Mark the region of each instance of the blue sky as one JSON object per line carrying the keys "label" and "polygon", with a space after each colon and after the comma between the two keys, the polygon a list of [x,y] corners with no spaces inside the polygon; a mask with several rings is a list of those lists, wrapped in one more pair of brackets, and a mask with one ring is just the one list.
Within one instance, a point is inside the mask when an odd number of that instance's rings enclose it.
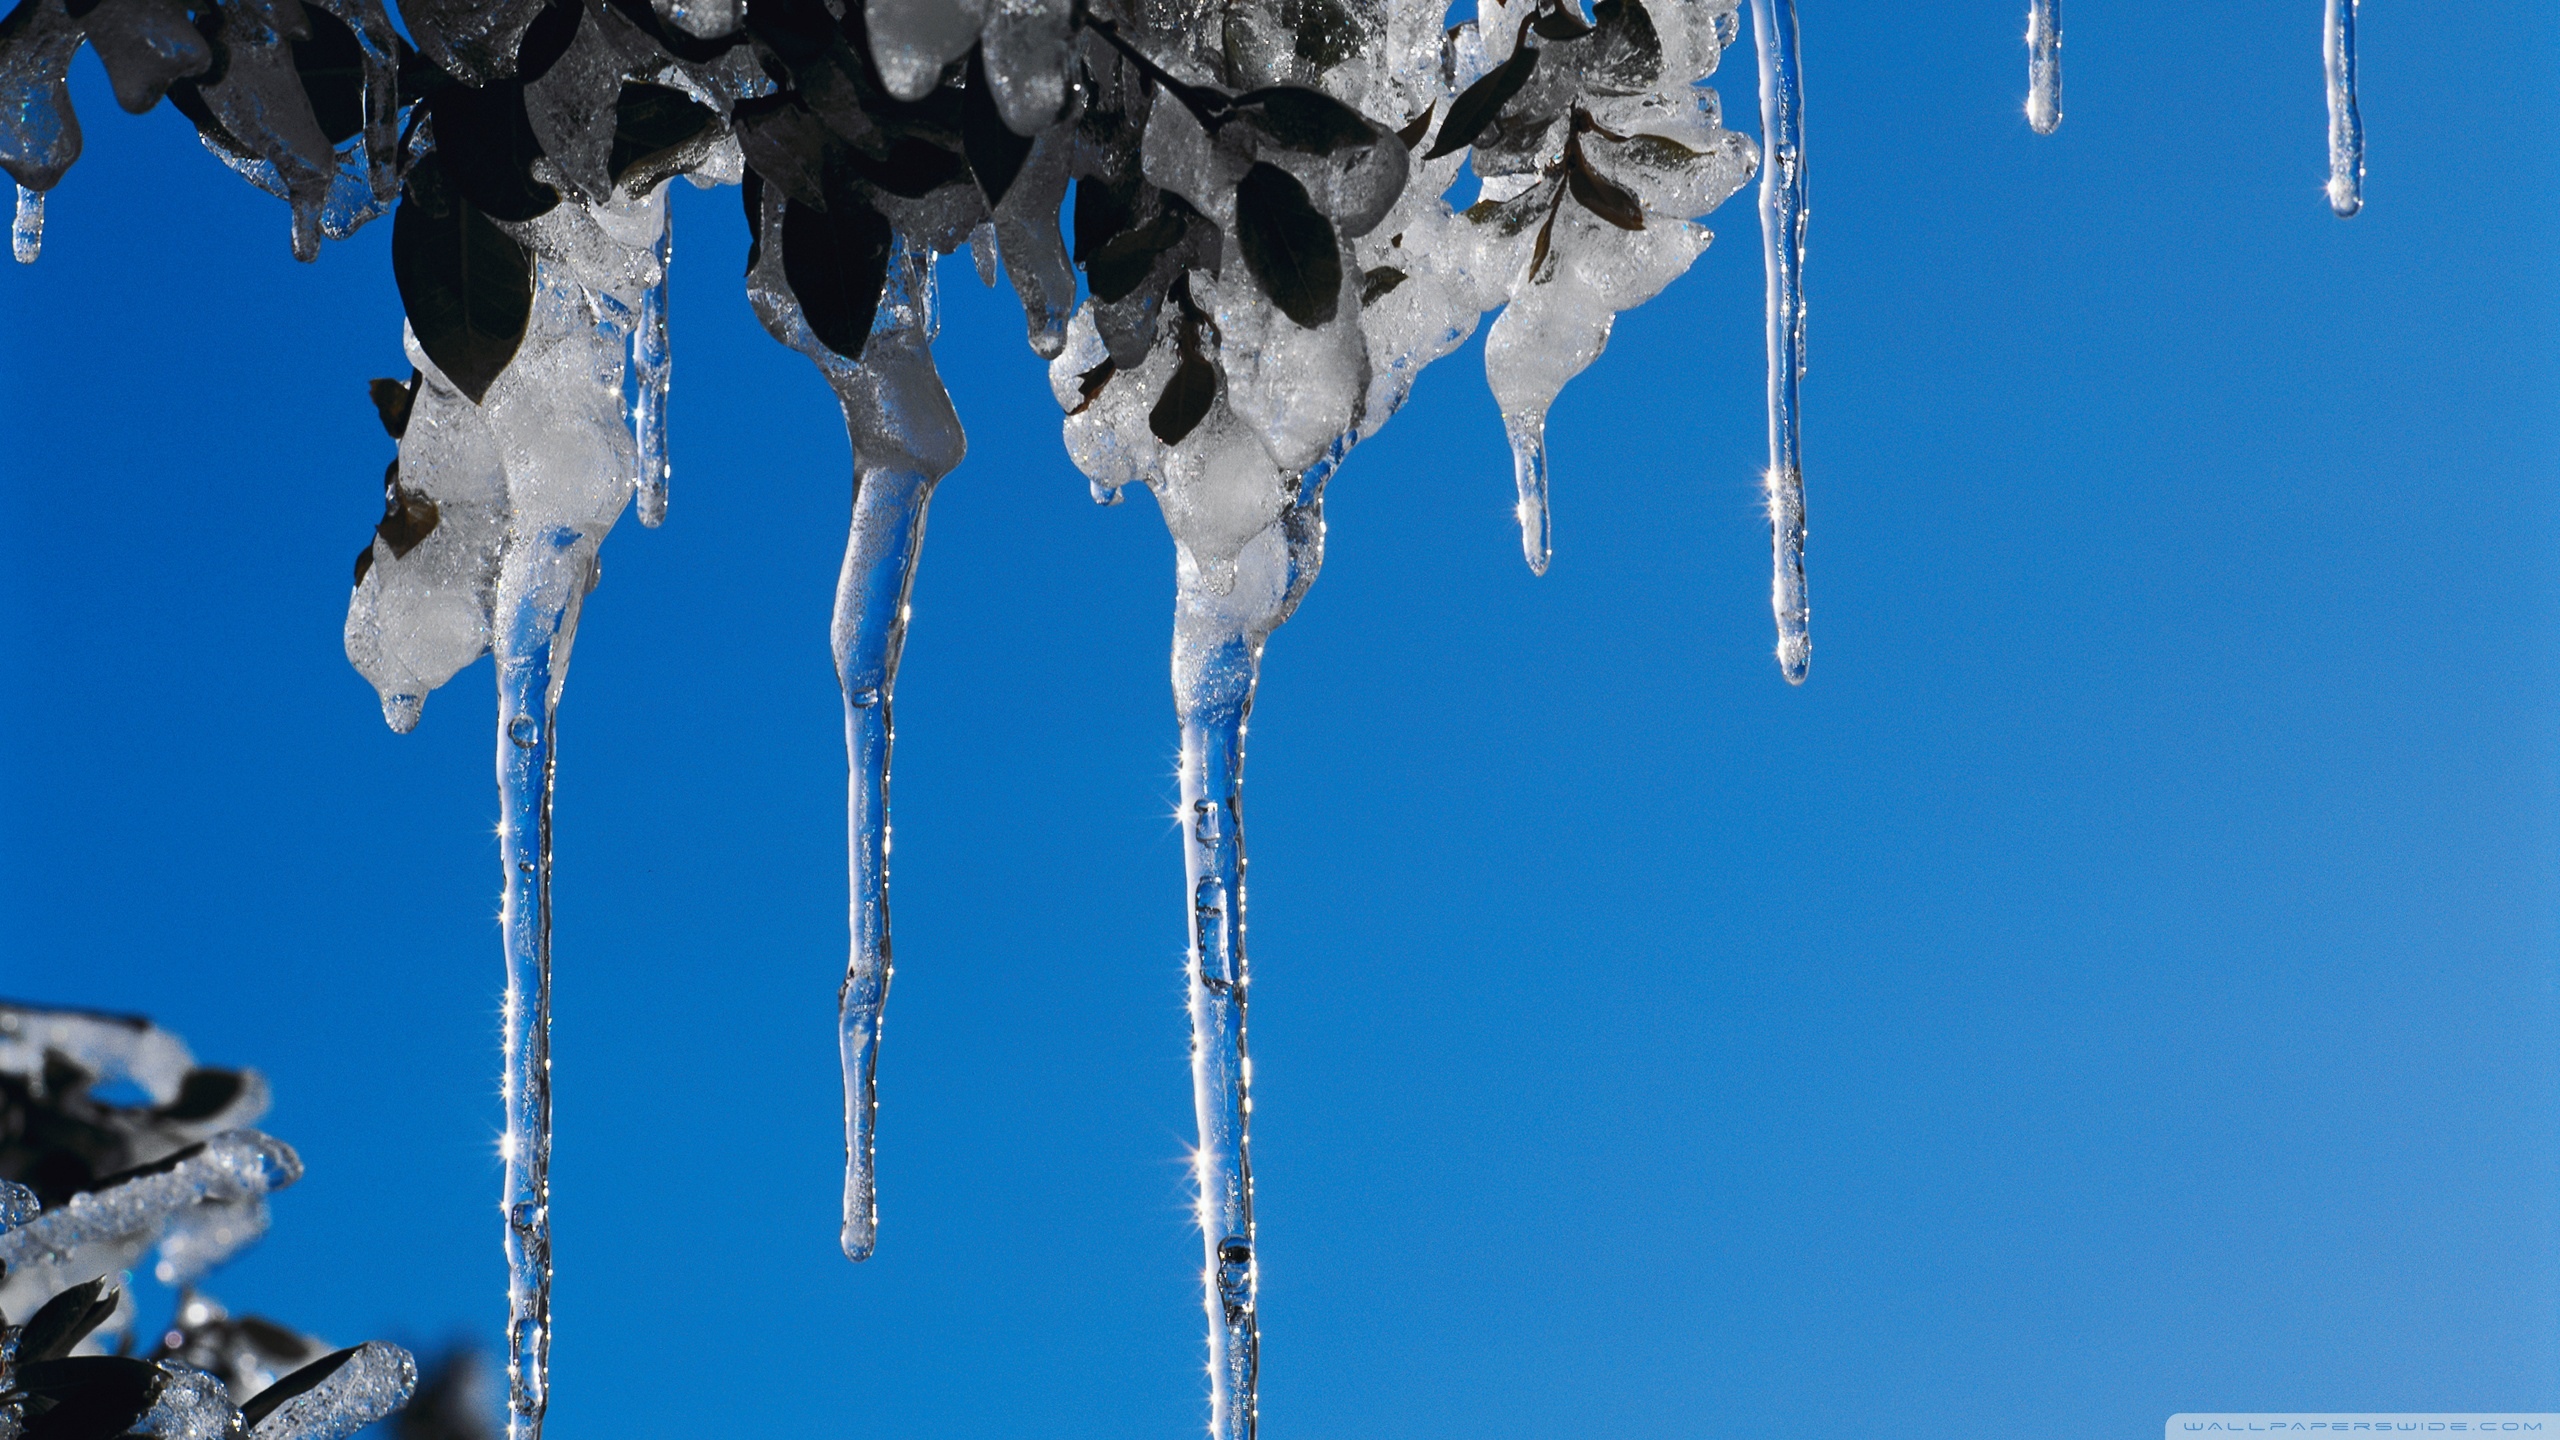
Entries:
{"label": "blue sky", "polygon": [[[1556,564],[1537,580],[1520,563],[1500,428],[1472,344],[1333,483],[1327,572],[1269,652],[1248,784],[1266,1430],[1271,1437],[2144,1436],[2181,1409],[2560,1409],[2560,1004],[2555,1004],[2555,512],[2560,15],[2525,2],[2363,16],[2368,209],[2343,224],[2326,211],[2317,2],[2213,13],[2071,6],[2061,133],[2028,132],[2017,8],[1810,7],[1804,25],[1812,199],[1807,447],[1815,665],[1795,692],[1769,660],[1757,227],[1744,199],[1688,279],[1631,316],[1554,414]],[[881,1253],[859,1269],[834,1254],[840,1140],[831,1012],[844,947],[841,729],[825,636],[850,472],[834,404],[746,310],[735,194],[678,194],[671,520],[613,536],[564,702],[558,824],[555,1426],[559,1440],[720,1432],[1068,1437],[1187,1433],[1202,1417],[1167,640],[1172,555],[1148,500],[1091,506],[1009,300],[950,268],[942,355],[972,448],[936,501],[898,704],[895,986],[883,1065]],[[339,651],[346,580],[389,457],[362,382],[403,372],[385,226],[295,266],[282,210],[201,154],[176,115],[122,116],[86,57],[75,78],[90,149],[55,196],[42,263],[0,271],[0,992],[155,1013],[211,1060],[263,1067],[310,1175],[215,1293],[339,1338],[497,1336],[496,874],[489,669],[467,670],[398,738]],[[1718,80],[1738,128],[1756,114],[1742,54]]]}

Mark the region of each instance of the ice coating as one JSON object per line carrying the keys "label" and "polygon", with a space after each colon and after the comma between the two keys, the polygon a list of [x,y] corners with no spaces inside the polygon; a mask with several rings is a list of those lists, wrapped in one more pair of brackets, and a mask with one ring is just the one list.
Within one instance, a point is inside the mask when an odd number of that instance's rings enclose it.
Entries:
{"label": "ice coating", "polygon": [[2325,0],[2323,51],[2327,90],[2329,173],[2326,192],[2334,212],[2341,218],[2351,218],[2360,211],[2363,174],[2363,129],[2358,109],[2356,71],[2356,0]]}
{"label": "ice coating", "polygon": [[416,1389],[418,1377],[415,1359],[399,1346],[376,1341],[359,1346],[314,1387],[283,1400],[250,1430],[251,1440],[341,1440],[400,1409]]}
{"label": "ice coating", "polygon": [[0,1003],[0,1071],[33,1078],[43,1076],[47,1054],[60,1055],[102,1082],[131,1081],[156,1103],[165,1104],[177,1098],[186,1076],[197,1064],[183,1040],[141,1018],[93,1012],[45,1009]]}
{"label": "ice coating", "polygon": [[42,1202],[33,1190],[14,1181],[0,1180],[0,1233],[23,1226],[42,1214]]}
{"label": "ice coating", "polygon": [[244,1431],[239,1408],[223,1385],[211,1375],[189,1366],[164,1360],[157,1363],[165,1376],[150,1409],[135,1426],[133,1433],[165,1440],[239,1440]]}
{"label": "ice coating", "polygon": [[45,193],[19,185],[16,189],[15,209],[11,233],[12,256],[20,264],[33,264],[40,258],[45,212]]}
{"label": "ice coating", "polygon": [[2031,0],[2026,37],[2029,53],[2029,92],[2026,111],[2032,129],[2039,134],[2052,134],[2061,122],[2061,51],[2062,41],[2060,0]]}
{"label": "ice coating", "polygon": [[1768,418],[1770,463],[1763,477],[1773,550],[1772,603],[1778,635],[1777,658],[1787,682],[1801,685],[1810,668],[1809,605],[1804,564],[1805,512],[1800,457],[1798,399],[1805,361],[1802,273],[1807,219],[1797,25],[1792,0],[1751,0],[1759,58],[1761,113],[1766,163],[1761,173],[1760,206],[1766,280]]}
{"label": "ice coating", "polygon": [[[256,1237],[250,1226],[264,1227],[263,1197],[300,1179],[301,1162],[290,1146],[255,1130],[227,1131],[106,1189],[81,1193],[19,1227],[0,1234],[0,1313],[23,1315],[43,1299],[87,1278],[126,1269],[176,1224],[208,1209],[228,1212],[239,1226],[238,1239],[215,1256],[208,1247],[193,1252],[193,1260],[220,1259]],[[184,1284],[201,1271],[183,1266],[163,1265],[164,1283]]]}

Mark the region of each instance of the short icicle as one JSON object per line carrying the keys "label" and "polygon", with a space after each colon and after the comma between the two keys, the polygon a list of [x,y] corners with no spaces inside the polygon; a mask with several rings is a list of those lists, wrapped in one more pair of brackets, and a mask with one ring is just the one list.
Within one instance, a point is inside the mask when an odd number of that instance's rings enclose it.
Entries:
{"label": "short icicle", "polygon": [[46,193],[20,185],[16,188],[16,203],[11,236],[13,257],[19,264],[34,264],[40,257],[44,226]]}
{"label": "short icicle", "polygon": [[1518,498],[1514,514],[1520,526],[1523,555],[1533,575],[1544,576],[1551,562],[1552,546],[1548,460],[1544,444],[1545,414],[1506,417],[1505,427],[1514,462]]}
{"label": "short icicle", "polygon": [[2345,219],[2357,215],[2362,207],[2361,188],[2364,172],[2364,139],[2357,98],[2356,59],[2356,26],[2357,0],[2326,0],[2323,47],[2329,121],[2328,136],[2330,171],[2326,191],[2335,215]]}
{"label": "short icicle", "polygon": [[1809,671],[1809,608],[1804,564],[1805,516],[1799,442],[1798,396],[1804,365],[1803,265],[1807,216],[1797,18],[1792,0],[1751,0],[1759,65],[1763,153],[1759,200],[1766,277],[1767,391],[1770,463],[1764,479],[1773,546],[1772,601],[1778,635],[1777,656],[1787,682],[1801,685]]}
{"label": "short icicle", "polygon": [[633,331],[630,363],[635,383],[632,423],[638,458],[635,485],[636,512],[642,526],[654,528],[662,524],[666,514],[670,468],[667,441],[667,407],[672,363],[667,324],[668,283],[672,258],[672,207],[656,246],[658,281],[643,294],[639,316]]}
{"label": "short icicle", "polygon": [[2029,94],[2026,111],[2032,129],[2039,134],[2053,134],[2062,120],[2061,87],[2061,0],[2031,0],[2026,38],[2029,49]]}

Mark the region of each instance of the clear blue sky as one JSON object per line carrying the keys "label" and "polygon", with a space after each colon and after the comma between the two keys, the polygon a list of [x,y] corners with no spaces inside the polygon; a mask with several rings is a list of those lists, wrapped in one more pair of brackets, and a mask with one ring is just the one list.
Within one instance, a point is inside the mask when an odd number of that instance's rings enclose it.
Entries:
{"label": "clear blue sky", "polygon": [[[1744,200],[1691,276],[1635,315],[1555,412],[1556,565],[1538,581],[1520,563],[1500,428],[1470,345],[1334,483],[1328,570],[1269,653],[1248,785],[1266,1426],[1269,1437],[2149,1436],[2178,1409],[2560,1408],[2560,1008],[2554,987],[2560,408],[2560,13],[2541,3],[2370,7],[2363,20],[2368,210],[2343,224],[2325,209],[2318,0],[2193,10],[2073,3],[2061,133],[2026,130],[2021,5],[1808,7],[1813,680],[1791,692],[1769,660],[1757,226]],[[1182,1436],[1203,1414],[1167,665],[1171,551],[1148,499],[1098,511],[1068,463],[1014,304],[950,268],[944,358],[973,452],[937,499],[898,704],[895,987],[884,1064],[882,1250],[861,1269],[838,1259],[833,997],[845,947],[841,730],[826,638],[850,473],[834,403],[747,312],[736,194],[680,192],[672,518],[611,538],[564,704],[557,895],[557,1438],[751,1433],[952,1437]],[[404,372],[384,225],[297,267],[283,211],[200,152],[175,114],[120,115],[90,58],[76,74],[90,150],[56,194],[42,263],[0,272],[0,992],[153,1012],[213,1060],[263,1066],[310,1175],[216,1293],[340,1338],[498,1333],[495,864],[489,669],[468,670],[397,738],[339,651],[346,583],[389,457],[362,382]],[[1719,78],[1737,127],[1755,114],[1747,52]]]}

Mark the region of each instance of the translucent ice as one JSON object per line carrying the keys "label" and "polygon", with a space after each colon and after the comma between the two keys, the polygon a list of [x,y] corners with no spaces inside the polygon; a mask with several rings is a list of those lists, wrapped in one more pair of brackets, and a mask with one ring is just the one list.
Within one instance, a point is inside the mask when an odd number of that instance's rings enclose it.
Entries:
{"label": "translucent ice", "polygon": [[19,185],[16,189],[16,206],[11,233],[12,257],[20,264],[34,264],[40,256],[45,216],[45,193]]}
{"label": "translucent ice", "polygon": [[1759,55],[1762,127],[1766,163],[1761,176],[1760,205],[1766,278],[1769,462],[1764,478],[1773,545],[1772,604],[1778,631],[1777,655],[1783,675],[1792,684],[1802,684],[1810,664],[1809,612],[1804,565],[1805,519],[1798,427],[1798,394],[1804,367],[1803,266],[1807,215],[1802,130],[1802,98],[1797,59],[1798,33],[1793,0],[1751,0]]}
{"label": "translucent ice", "polygon": [[55,1010],[0,1004],[0,1071],[28,1077],[42,1077],[49,1053],[69,1060],[99,1082],[130,1081],[160,1104],[176,1099],[188,1073],[196,1068],[194,1057],[181,1039],[141,1018],[91,1012]]}
{"label": "translucent ice", "polygon": [[2032,129],[2039,134],[2052,134],[2061,122],[2061,51],[2062,41],[2060,0],[2031,0],[2026,39],[2030,55],[2027,113]]}
{"label": "translucent ice", "polygon": [[302,1164],[288,1145],[253,1130],[236,1130],[217,1135],[104,1189],[77,1194],[23,1226],[0,1234],[0,1264],[7,1268],[0,1286],[0,1313],[24,1314],[37,1302],[81,1280],[131,1267],[144,1251],[181,1221],[194,1223],[205,1210],[227,1214],[241,1229],[236,1241],[215,1254],[210,1246],[195,1248],[162,1267],[164,1283],[183,1284],[195,1277],[197,1262],[229,1254],[254,1236],[247,1227],[263,1224],[262,1197],[299,1179]]}
{"label": "translucent ice", "polygon": [[2356,60],[2356,0],[2325,0],[2323,54],[2327,85],[2329,159],[2330,167],[2327,193],[2334,212],[2343,219],[2360,212],[2363,172],[2363,132],[2357,101]]}

